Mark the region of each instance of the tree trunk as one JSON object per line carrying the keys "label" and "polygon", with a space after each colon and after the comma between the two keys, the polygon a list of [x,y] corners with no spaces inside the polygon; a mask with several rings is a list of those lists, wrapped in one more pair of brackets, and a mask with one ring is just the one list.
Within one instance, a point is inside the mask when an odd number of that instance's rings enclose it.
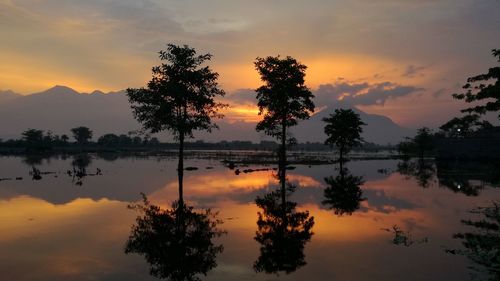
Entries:
{"label": "tree trunk", "polygon": [[339,149],[339,155],[340,153],[339,158],[340,168],[341,172],[343,169],[344,156],[343,158],[344,151],[344,147],[342,144]]}
{"label": "tree trunk", "polygon": [[178,173],[178,177],[179,197],[179,207],[183,207],[184,202],[183,199],[183,175],[184,167],[183,163],[184,145],[184,133],[180,131],[179,138],[179,153],[178,158],[179,156],[178,163],[178,167],[177,169]]}
{"label": "tree trunk", "polygon": [[285,120],[283,120],[282,125],[282,138],[280,157],[279,162],[280,183],[281,183],[282,203],[284,207],[286,203],[286,129]]}

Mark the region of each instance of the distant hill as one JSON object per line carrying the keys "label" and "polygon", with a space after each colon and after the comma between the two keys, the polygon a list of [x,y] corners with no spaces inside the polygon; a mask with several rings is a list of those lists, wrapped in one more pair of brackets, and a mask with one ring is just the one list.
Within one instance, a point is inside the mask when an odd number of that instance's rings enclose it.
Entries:
{"label": "distant hill", "polygon": [[[415,135],[415,130],[402,127],[395,123],[388,117],[380,115],[366,113],[356,108],[352,108],[356,113],[359,114],[363,122],[368,125],[363,126],[363,137],[366,141],[381,144],[397,144],[405,137]],[[292,131],[296,136],[300,136],[300,141],[303,142],[309,141],[311,142],[324,141],[326,138],[324,134],[324,128],[325,124],[322,120],[323,118],[328,116],[338,108],[351,108],[350,106],[340,104],[333,108],[326,108],[314,115],[308,120],[301,122],[297,127],[292,129]]]}
{"label": "distant hill", "polygon": [[0,103],[0,137],[8,137],[19,136],[21,132],[29,128],[34,128],[52,131],[57,134],[68,134],[71,128],[82,125],[91,128],[96,136],[109,132],[116,133],[124,133],[141,127],[134,119],[126,95],[122,92],[111,93],[105,94],[97,91],[90,94],[81,94],[68,87],[56,86],[43,92],[19,97]]}
{"label": "distant hill", "polygon": [[[0,139],[17,138],[25,129],[32,128],[50,130],[56,134],[70,134],[69,129],[78,126],[86,126],[92,129],[95,137],[108,133],[125,133],[129,131],[139,129],[140,125],[133,117],[128,100],[124,92],[116,92],[106,93],[95,91],[89,94],[79,93],[72,89],[64,86],[56,86],[45,91],[25,96],[18,95],[10,91],[6,92],[0,92]],[[380,144],[396,143],[406,136],[412,135],[413,131],[399,126],[386,117],[378,115],[367,114],[357,109],[353,109],[360,114],[364,122],[368,124],[365,129],[364,137],[368,141]],[[256,132],[254,123],[240,122],[231,123],[222,120],[218,121],[220,129],[210,134],[202,132],[194,135],[198,138],[207,141],[232,140],[248,140],[253,141],[268,140],[268,137]],[[293,131],[297,139],[301,142],[309,141],[314,142],[321,142],[325,139],[323,131],[324,123],[320,120],[334,110],[327,108],[313,116],[308,120],[300,123]],[[159,138],[171,140],[166,134]]]}
{"label": "distant hill", "polygon": [[4,102],[9,101],[22,96],[22,95],[16,93],[10,90],[6,90],[8,91],[0,91],[0,103]]}

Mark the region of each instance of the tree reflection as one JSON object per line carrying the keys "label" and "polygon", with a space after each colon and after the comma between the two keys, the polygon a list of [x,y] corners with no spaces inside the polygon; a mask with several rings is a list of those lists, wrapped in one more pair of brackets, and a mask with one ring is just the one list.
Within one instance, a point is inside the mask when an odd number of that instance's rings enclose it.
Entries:
{"label": "tree reflection", "polygon": [[284,171],[279,173],[280,177],[280,189],[269,193],[262,197],[257,197],[256,202],[257,206],[262,209],[258,213],[258,219],[257,223],[258,229],[254,238],[260,245],[260,255],[253,265],[256,272],[275,273],[284,272],[288,274],[305,265],[306,265],[304,250],[305,245],[311,238],[313,234],[312,230],[314,223],[314,217],[310,216],[308,211],[300,212],[296,210],[297,202],[287,201],[287,197],[297,188],[289,183],[285,184],[286,178],[286,172]]}
{"label": "tree reflection", "polygon": [[418,185],[424,188],[427,188],[434,182],[436,173],[436,168],[433,161],[429,161],[424,159],[420,159],[416,160],[406,160],[398,163],[397,171],[402,175],[406,176],[408,178],[413,178],[417,181]]}
{"label": "tree reflection", "polygon": [[324,179],[328,187],[324,190],[324,194],[325,200],[321,203],[328,208],[334,211],[335,214],[340,216],[345,215],[350,215],[360,207],[360,202],[364,200],[362,191],[360,187],[364,182],[363,177],[353,176],[347,168],[343,168],[335,178],[331,176]]}
{"label": "tree reflection", "polygon": [[135,253],[143,256],[150,265],[150,274],[161,279],[175,281],[191,281],[200,280],[199,275],[204,275],[217,266],[216,259],[217,255],[223,251],[223,246],[215,244],[213,240],[226,233],[217,227],[223,222],[217,218],[217,214],[208,209],[198,212],[194,211],[193,207],[186,204],[181,197],[172,203],[172,208],[164,209],[150,203],[143,193],[143,204],[136,204],[128,207],[140,212],[132,229],[125,247],[125,253]]}
{"label": "tree reflection", "polygon": [[500,173],[497,172],[500,170],[500,164],[498,163],[471,161],[441,161],[437,161],[437,174],[440,186],[443,186],[455,192],[459,192],[469,196],[478,196],[481,190],[485,188],[487,185],[492,186],[500,186]]}
{"label": "tree reflection", "polygon": [[462,240],[462,244],[466,249],[452,250],[447,250],[448,253],[465,255],[476,265],[471,267],[477,274],[482,275],[488,279],[481,278],[481,280],[500,280],[500,202],[494,202],[492,206],[477,208],[471,212],[482,216],[481,220],[462,220],[462,224],[475,228],[470,232],[460,233],[454,234],[454,238]]}

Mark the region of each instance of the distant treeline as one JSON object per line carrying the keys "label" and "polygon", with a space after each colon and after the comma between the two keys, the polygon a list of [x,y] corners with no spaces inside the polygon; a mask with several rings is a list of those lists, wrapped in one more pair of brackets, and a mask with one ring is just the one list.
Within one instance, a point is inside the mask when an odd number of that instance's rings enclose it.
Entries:
{"label": "distant treeline", "polygon": [[[166,150],[177,149],[179,143],[161,142],[155,137],[133,131],[126,134],[114,134],[110,133],[102,135],[95,141],[92,140],[93,132],[86,127],[78,127],[71,129],[72,134],[70,138],[67,134],[60,135],[54,134],[50,131],[46,131],[37,129],[30,129],[23,132],[22,137],[18,139],[0,140],[0,150],[8,152],[13,151],[20,152],[79,151],[83,150],[88,151],[103,151]],[[279,149],[279,144],[274,141],[261,141],[257,143],[249,141],[231,141],[205,142],[201,140],[197,140],[196,142],[185,142],[185,148],[193,150],[258,150],[273,151]],[[330,147],[321,142],[307,142],[295,144],[290,150],[302,151],[327,151],[332,149]],[[371,143],[364,143],[358,150],[368,151],[389,150],[395,149],[395,147],[388,145],[379,145]]]}

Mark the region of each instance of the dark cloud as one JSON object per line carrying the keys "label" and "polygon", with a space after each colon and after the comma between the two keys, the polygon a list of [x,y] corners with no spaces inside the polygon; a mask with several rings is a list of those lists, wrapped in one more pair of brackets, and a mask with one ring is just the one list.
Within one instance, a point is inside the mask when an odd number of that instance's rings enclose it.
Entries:
{"label": "dark cloud", "polygon": [[405,70],[402,75],[404,77],[413,78],[419,76],[424,76],[423,71],[427,69],[427,67],[425,66],[421,66],[409,65]]}
{"label": "dark cloud", "polygon": [[246,88],[248,89],[239,89],[234,92],[227,95],[227,97],[231,102],[241,104],[251,103],[255,104],[256,102],[256,93],[254,89],[250,89]]}
{"label": "dark cloud", "polygon": [[407,96],[421,91],[424,89],[412,86],[405,86],[389,82],[385,82],[372,84],[365,82],[359,83],[340,80],[333,84],[327,84],[321,85],[315,92],[314,90],[316,105],[319,106],[331,105],[340,102],[352,105],[384,105],[387,100]]}
{"label": "dark cloud", "polygon": [[445,88],[442,88],[438,90],[434,92],[433,92],[432,96],[435,98],[438,98],[444,95],[450,94],[449,90]]}

